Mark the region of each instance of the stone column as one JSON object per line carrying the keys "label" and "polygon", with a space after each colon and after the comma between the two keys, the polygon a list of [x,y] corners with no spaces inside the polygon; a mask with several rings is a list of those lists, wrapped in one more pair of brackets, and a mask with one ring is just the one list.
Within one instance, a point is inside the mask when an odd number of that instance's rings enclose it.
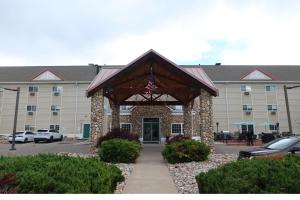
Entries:
{"label": "stone column", "polygon": [[120,105],[117,103],[110,100],[109,101],[112,112],[112,129],[120,128]]}
{"label": "stone column", "polygon": [[188,135],[192,136],[192,109],[190,101],[189,103],[184,104],[183,107],[183,121],[184,135]]}
{"label": "stone column", "polygon": [[215,150],[214,142],[213,127],[213,110],[212,95],[205,90],[201,89],[201,93],[199,97],[199,108],[198,112],[200,121],[200,133],[201,141],[207,144],[211,147],[211,152],[213,153]]}
{"label": "stone column", "polygon": [[103,134],[104,118],[104,100],[103,91],[104,90],[100,89],[94,93],[91,98],[91,132],[90,137],[89,139],[91,143],[90,146],[90,152],[93,153],[96,151],[97,139]]}

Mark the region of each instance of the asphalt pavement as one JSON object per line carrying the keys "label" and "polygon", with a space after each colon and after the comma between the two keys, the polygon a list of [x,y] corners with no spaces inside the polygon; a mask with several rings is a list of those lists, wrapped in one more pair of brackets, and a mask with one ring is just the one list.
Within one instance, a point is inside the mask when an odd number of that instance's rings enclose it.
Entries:
{"label": "asphalt pavement", "polygon": [[[63,152],[78,153],[87,154],[89,150],[89,143],[86,141],[78,140],[80,141],[67,141],[48,143],[17,143],[15,147],[16,147],[16,151],[10,151],[11,144],[0,144],[0,155],[26,155],[44,153],[54,153]],[[216,153],[237,153],[241,150],[252,148],[248,146],[228,146],[222,143],[215,143],[216,149]]]}

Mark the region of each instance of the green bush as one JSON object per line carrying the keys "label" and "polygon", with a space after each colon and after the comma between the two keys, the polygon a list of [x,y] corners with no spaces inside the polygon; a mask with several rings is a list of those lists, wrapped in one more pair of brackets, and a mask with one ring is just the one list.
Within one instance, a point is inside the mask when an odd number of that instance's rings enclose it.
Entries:
{"label": "green bush", "polygon": [[175,163],[187,162],[198,161],[203,161],[208,159],[208,156],[210,152],[210,147],[207,145],[203,143],[197,141],[191,140],[181,140],[183,141],[176,142],[166,145],[162,152],[163,157],[170,163],[174,164]]}
{"label": "green bush", "polygon": [[134,141],[130,141],[123,139],[111,139],[102,142],[101,147],[98,151],[101,159],[102,160],[106,162],[117,163],[134,163],[139,154],[140,146],[141,148],[140,143]]}
{"label": "green bush", "polygon": [[39,154],[41,155],[29,156],[7,157],[0,157],[0,179],[10,174],[16,174],[16,177],[12,187],[17,189],[17,193],[112,193],[115,191],[117,183],[124,180],[122,173],[116,166],[107,164],[99,161],[97,158],[85,158],[62,156],[51,154]]}
{"label": "green bush", "polygon": [[243,160],[236,162],[229,163],[219,168],[210,170],[206,173],[200,173],[196,178],[200,194],[201,193],[225,193],[230,194],[239,193],[252,193],[256,194],[261,193],[300,193],[300,157],[294,156],[287,156],[283,160],[263,159]]}

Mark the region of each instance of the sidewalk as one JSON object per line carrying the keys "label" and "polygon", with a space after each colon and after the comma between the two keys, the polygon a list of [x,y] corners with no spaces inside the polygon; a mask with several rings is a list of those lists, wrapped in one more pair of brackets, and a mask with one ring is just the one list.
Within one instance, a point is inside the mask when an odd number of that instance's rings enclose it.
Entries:
{"label": "sidewalk", "polygon": [[130,194],[173,194],[178,192],[171,177],[165,162],[162,157],[161,152],[163,146],[159,144],[143,144],[143,148],[131,175],[130,176],[126,185],[125,186],[123,193]]}

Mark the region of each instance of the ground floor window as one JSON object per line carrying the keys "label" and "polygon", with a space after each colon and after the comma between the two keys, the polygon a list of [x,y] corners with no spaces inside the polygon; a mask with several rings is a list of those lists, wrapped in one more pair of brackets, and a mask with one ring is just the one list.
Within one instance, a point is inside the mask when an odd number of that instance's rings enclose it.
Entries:
{"label": "ground floor window", "polygon": [[277,126],[274,124],[270,124],[269,127],[270,131],[277,131]]}
{"label": "ground floor window", "polygon": [[130,132],[131,132],[131,123],[122,123],[121,122],[120,127],[123,131]]}
{"label": "ground floor window", "polygon": [[60,127],[60,125],[50,125],[50,127],[48,128],[59,131]]}
{"label": "ground floor window", "polygon": [[183,123],[172,123],[171,126],[171,133],[174,134],[183,134]]}
{"label": "ground floor window", "polygon": [[36,128],[32,125],[25,125],[25,131],[34,131],[35,129]]}

